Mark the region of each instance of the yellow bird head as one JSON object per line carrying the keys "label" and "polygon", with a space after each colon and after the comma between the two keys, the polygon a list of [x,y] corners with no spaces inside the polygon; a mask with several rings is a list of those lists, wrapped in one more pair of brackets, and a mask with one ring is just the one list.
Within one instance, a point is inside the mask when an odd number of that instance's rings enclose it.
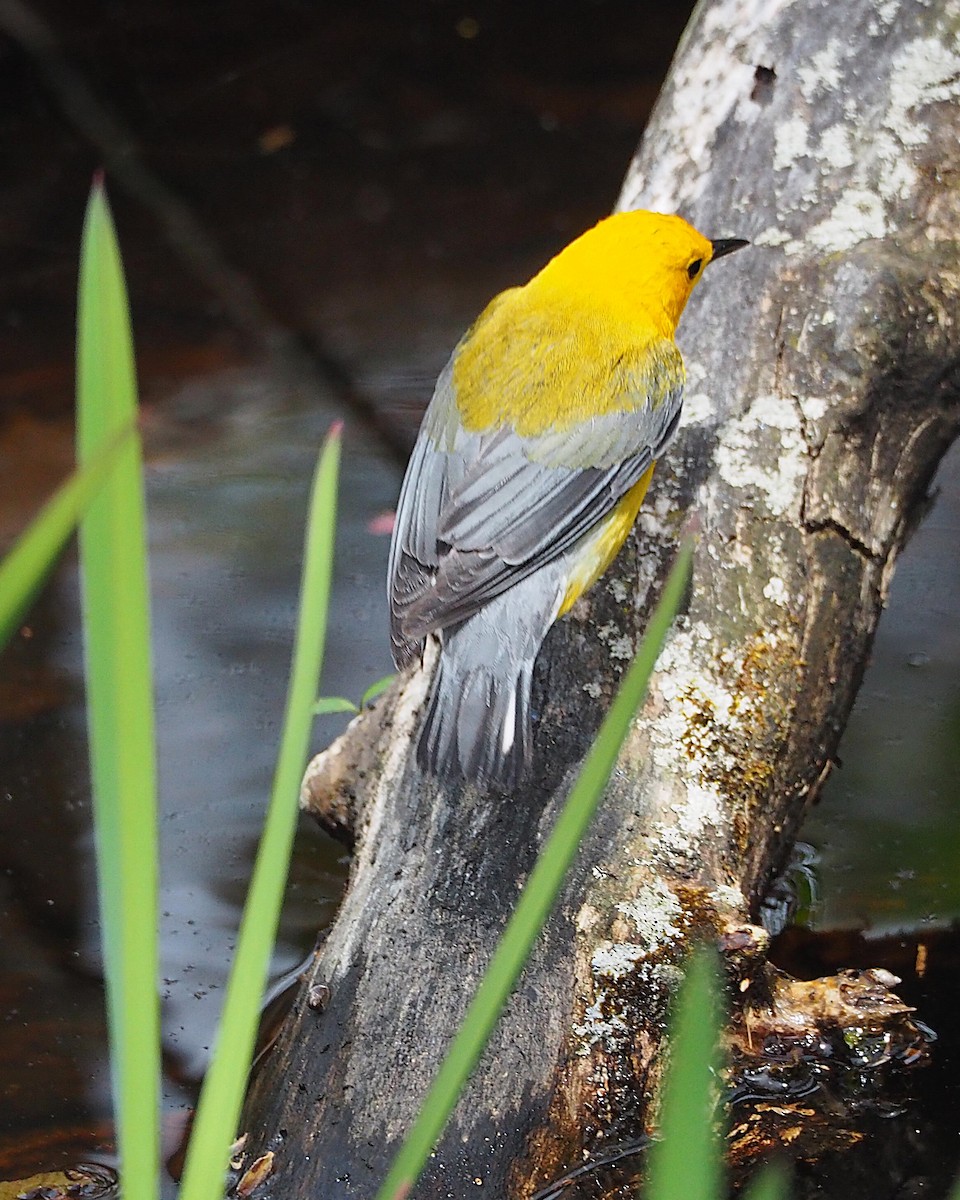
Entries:
{"label": "yellow bird head", "polygon": [[653,324],[659,333],[672,337],[688,298],[708,263],[748,244],[744,239],[709,240],[679,216],[639,210],[619,213],[604,219],[563,249],[532,281],[547,291],[557,290],[563,294],[580,296],[585,302],[607,308],[627,320]]}

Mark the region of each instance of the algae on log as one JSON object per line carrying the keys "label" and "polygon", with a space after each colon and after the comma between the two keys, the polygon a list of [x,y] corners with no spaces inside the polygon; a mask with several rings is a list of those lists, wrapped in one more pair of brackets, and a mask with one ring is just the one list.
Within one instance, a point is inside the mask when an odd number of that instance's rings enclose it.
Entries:
{"label": "algae on log", "polygon": [[[695,935],[714,937],[725,952],[743,1022],[774,1019],[777,989],[757,924],[759,904],[829,766],[860,681],[896,556],[923,507],[934,469],[960,424],[960,156],[957,133],[960,5],[850,0],[840,19],[810,0],[718,0],[697,8],[624,188],[621,205],[680,212],[711,237],[746,236],[754,245],[706,275],[679,328],[689,376],[680,438],[657,474],[634,536],[606,578],[550,634],[537,665],[535,777],[517,797],[441,789],[418,774],[412,752],[430,667],[409,674],[310,768],[303,792],[307,806],[356,846],[349,890],[270,1058],[254,1082],[245,1112],[246,1160],[270,1150],[274,1167],[258,1196],[371,1197],[412,1120],[656,598],[682,528],[696,512],[699,538],[689,603],[673,632],[593,828],[556,911],[414,1196],[527,1197],[565,1168],[644,1128],[659,1067],[664,1015],[679,964]],[[882,972],[868,979],[865,994],[886,993]]]}

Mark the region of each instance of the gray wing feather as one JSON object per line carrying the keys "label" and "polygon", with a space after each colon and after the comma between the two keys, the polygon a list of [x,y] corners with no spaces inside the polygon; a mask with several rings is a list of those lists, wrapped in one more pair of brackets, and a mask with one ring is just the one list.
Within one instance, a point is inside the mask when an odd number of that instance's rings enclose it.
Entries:
{"label": "gray wing feather", "polygon": [[390,633],[395,662],[402,667],[419,651],[419,642],[406,636],[402,627],[402,614],[410,604],[429,589],[433,571],[438,563],[437,526],[444,486],[444,458],[421,433],[411,455],[399,497],[388,562],[387,594],[390,617]]}
{"label": "gray wing feather", "polygon": [[523,439],[507,425],[483,435],[465,433],[457,424],[450,368],[456,351],[438,383],[410,461],[399,501],[390,558],[389,594],[395,657],[401,665],[415,655],[428,632],[464,621],[497,595],[566,551],[612,508],[640,478],[673,437],[680,411],[681,383],[651,400],[646,388],[624,397],[628,411],[608,414],[574,428]]}
{"label": "gray wing feather", "polygon": [[[488,513],[485,527],[497,533],[496,541],[482,549],[471,549],[454,540],[440,562],[429,587],[409,603],[400,620],[406,635],[419,640],[432,630],[463,621],[508,588],[562,554],[594,526],[641,477],[653,459],[648,451],[604,472],[593,470],[570,472],[563,488],[552,490],[545,503],[539,495],[536,503]],[[518,511],[523,514],[522,522],[517,519]]]}

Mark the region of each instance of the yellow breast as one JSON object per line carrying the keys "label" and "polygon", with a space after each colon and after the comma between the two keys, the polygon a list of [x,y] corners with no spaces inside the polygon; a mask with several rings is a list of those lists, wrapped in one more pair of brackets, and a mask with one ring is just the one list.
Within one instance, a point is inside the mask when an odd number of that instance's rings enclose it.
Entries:
{"label": "yellow breast", "polygon": [[654,462],[639,480],[610,512],[579,544],[557,616],[563,616],[584,592],[589,589],[612,562],[632,528],[650,482],[655,466]]}

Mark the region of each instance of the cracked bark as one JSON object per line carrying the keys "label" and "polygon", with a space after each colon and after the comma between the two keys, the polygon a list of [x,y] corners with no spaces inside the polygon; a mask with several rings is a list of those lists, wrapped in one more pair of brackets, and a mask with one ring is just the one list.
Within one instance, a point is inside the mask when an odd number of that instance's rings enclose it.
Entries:
{"label": "cracked bark", "polygon": [[685,36],[623,193],[622,205],[682,212],[710,236],[746,236],[755,243],[697,289],[680,329],[689,374],[682,435],[657,474],[634,536],[605,580],[550,634],[537,666],[535,778],[517,798],[440,790],[417,773],[411,749],[430,668],[411,673],[310,769],[304,800],[324,824],[355,841],[355,863],[340,915],[307,975],[277,1048],[255,1081],[245,1113],[246,1159],[275,1154],[260,1196],[370,1197],[411,1120],[621,673],[625,649],[635,645],[691,511],[701,525],[693,584],[577,868],[415,1196],[527,1197],[566,1168],[645,1128],[658,1072],[664,1017],[680,960],[696,935],[719,939],[746,1025],[776,1018],[777,991],[757,922],[759,905],[827,771],[857,690],[898,552],[923,509],[933,472],[960,425],[960,250],[960,152],[956,136],[958,5],[850,3],[836,34],[816,4],[719,2],[700,5]]}

